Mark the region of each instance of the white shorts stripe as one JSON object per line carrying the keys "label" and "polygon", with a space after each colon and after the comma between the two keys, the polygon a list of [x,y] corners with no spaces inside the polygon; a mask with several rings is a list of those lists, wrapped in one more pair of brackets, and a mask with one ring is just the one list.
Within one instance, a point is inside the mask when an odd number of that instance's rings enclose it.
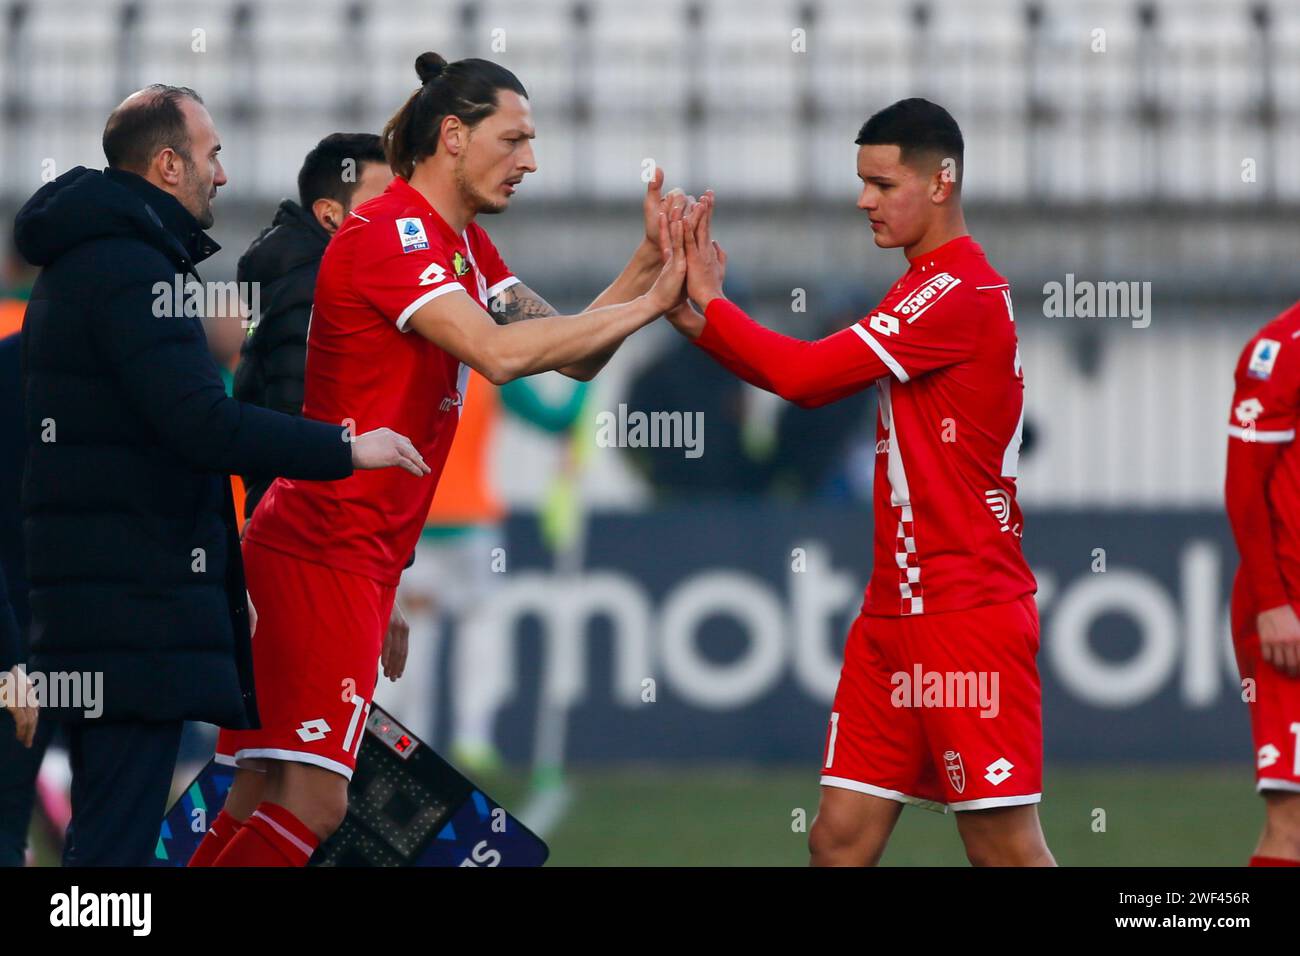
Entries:
{"label": "white shorts stripe", "polygon": [[823,775],[820,779],[820,785],[855,791],[882,798],[915,805],[921,808],[945,814],[948,808],[943,802],[932,801],[854,780],[840,777]]}
{"label": "white shorts stripe", "polygon": [[272,748],[249,748],[239,750],[235,755],[236,764],[242,768],[245,760],[262,758],[310,764],[331,770],[351,780],[353,771],[344,764],[313,753]]}
{"label": "white shorts stripe", "polygon": [[948,805],[955,811],[963,811],[1023,805],[1041,802],[1041,793],[1027,795],[986,798],[952,803]]}

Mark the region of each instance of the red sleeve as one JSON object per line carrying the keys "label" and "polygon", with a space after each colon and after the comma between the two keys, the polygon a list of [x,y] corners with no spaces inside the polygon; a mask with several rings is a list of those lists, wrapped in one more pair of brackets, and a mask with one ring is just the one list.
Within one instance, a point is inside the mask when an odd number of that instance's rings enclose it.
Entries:
{"label": "red sleeve", "polygon": [[706,325],[695,343],[725,367],[746,381],[804,407],[818,407],[862,389],[890,372],[853,326],[812,343],[792,338],[758,325],[738,307],[721,297],[708,303],[705,310]]}
{"label": "red sleeve", "polygon": [[490,300],[506,289],[520,281],[510,270],[485,231],[476,223],[471,223],[469,227],[470,248],[485,285],[486,300]]}
{"label": "red sleeve", "polygon": [[1225,495],[1227,512],[1241,558],[1241,573],[1254,595],[1257,609],[1265,610],[1284,605],[1289,601],[1277,564],[1273,523],[1267,495],[1268,480],[1283,447],[1294,440],[1300,387],[1300,357],[1294,344],[1285,349],[1280,341],[1260,337],[1249,344],[1238,362],[1234,397],[1230,416]]}
{"label": "red sleeve", "polygon": [[377,220],[366,226],[368,235],[359,237],[360,243],[352,279],[355,293],[397,325],[399,331],[407,331],[407,322],[420,307],[442,295],[465,290],[456,277],[451,254],[441,242],[431,241],[427,230],[418,218],[401,218],[387,222]]}

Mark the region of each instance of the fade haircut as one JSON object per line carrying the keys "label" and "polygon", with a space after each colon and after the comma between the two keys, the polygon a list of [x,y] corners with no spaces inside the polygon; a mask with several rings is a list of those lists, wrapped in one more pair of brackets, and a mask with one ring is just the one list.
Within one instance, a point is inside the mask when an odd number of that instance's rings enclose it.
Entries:
{"label": "fade haircut", "polygon": [[953,159],[956,167],[953,171],[955,182],[959,185],[964,165],[964,141],[957,123],[946,109],[923,98],[911,98],[898,101],[874,114],[862,126],[855,141],[856,145],[898,145],[901,161],[915,168],[921,159],[934,159],[939,164],[946,159]]}

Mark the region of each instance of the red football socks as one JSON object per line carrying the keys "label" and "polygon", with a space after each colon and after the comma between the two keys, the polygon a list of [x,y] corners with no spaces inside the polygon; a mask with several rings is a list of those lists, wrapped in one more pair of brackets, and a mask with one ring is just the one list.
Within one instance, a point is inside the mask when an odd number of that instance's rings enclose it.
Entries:
{"label": "red football socks", "polygon": [[244,823],[232,817],[223,809],[210,825],[206,834],[186,866],[193,867],[202,867],[211,866],[216,858],[228,845]]}
{"label": "red football socks", "polygon": [[1300,867],[1300,860],[1295,860],[1275,857],[1257,856],[1251,856],[1249,864],[1250,867]]}
{"label": "red football socks", "polygon": [[318,837],[290,811],[276,804],[261,802],[239,831],[211,865],[219,867],[304,867],[320,842]]}

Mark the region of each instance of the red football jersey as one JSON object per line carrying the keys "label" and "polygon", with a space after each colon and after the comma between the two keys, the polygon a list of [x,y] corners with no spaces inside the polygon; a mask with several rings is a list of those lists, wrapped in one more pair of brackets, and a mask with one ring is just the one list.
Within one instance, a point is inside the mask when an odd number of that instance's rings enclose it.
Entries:
{"label": "red football jersey", "polygon": [[420,479],[398,468],[358,471],[344,480],[322,482],[276,479],[248,525],[247,537],[257,543],[395,586],[419,536],[459,420],[468,371],[456,358],[406,327],[411,316],[424,304],[444,294],[467,293],[486,310],[490,299],[516,282],[484,230],[474,223],[458,236],[416,189],[396,177],[383,194],[355,209],[327,246],[318,277],[309,329],[303,416],[317,420],[351,424],[354,436],[384,426],[409,437],[432,470]]}
{"label": "red football jersey", "polygon": [[952,611],[1008,602],[1034,591],[1037,586],[1021,551],[1022,517],[1016,498],[1016,478],[1023,422],[1023,379],[1008,282],[992,269],[979,245],[962,236],[915,260],[881,303],[852,329],[891,373],[880,379],[874,498],[875,536],[873,574],[867,589],[866,614],[903,615]]}
{"label": "red football jersey", "polygon": [[[1229,457],[1246,450],[1236,443],[1251,442],[1277,447],[1277,456],[1266,473],[1259,476],[1262,486],[1251,481],[1227,485],[1228,504],[1242,556],[1236,591],[1242,606],[1233,612],[1253,618],[1254,614],[1300,598],[1300,450],[1294,442],[1300,406],[1300,304],[1296,304],[1261,329],[1245,346],[1236,365],[1234,394],[1229,419]],[[1259,520],[1267,522],[1268,528],[1241,527],[1241,514],[1259,499],[1263,491]]]}
{"label": "red football jersey", "polygon": [[879,382],[880,402],[874,494],[875,540],[874,568],[863,609],[869,615],[895,616],[953,611],[1011,602],[1035,590],[1035,581],[1021,553],[1022,518],[1014,495],[1023,420],[1023,382],[1009,288],[970,237],[959,237],[914,260],[880,305],[859,323],[814,342],[793,339],[759,325],[721,296],[705,305],[706,323],[695,343],[743,379],[806,407],[818,407]]}

